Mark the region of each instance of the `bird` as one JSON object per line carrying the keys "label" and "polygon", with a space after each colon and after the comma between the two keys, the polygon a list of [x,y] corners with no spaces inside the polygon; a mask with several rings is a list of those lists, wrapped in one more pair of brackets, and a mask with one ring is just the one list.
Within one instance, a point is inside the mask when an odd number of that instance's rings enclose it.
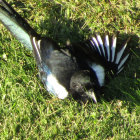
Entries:
{"label": "bird", "polygon": [[108,77],[110,76],[114,77],[120,73],[123,69],[127,62],[130,55],[126,48],[127,45],[130,38],[127,39],[122,46],[118,48],[117,43],[117,36],[118,35],[114,34],[111,42],[108,33],[105,33],[103,40],[101,36],[98,32],[93,36],[91,36],[88,40],[81,42],[71,44],[62,49],[53,39],[46,37],[42,37],[28,24],[26,20],[19,15],[5,0],[0,0],[0,20],[2,23],[12,34],[18,40],[27,48],[32,51],[39,71],[39,76],[46,90],[51,94],[55,96],[60,99],[64,99],[70,95],[78,97],[82,99],[92,99],[97,104],[96,92],[95,91],[100,89],[106,85]]}

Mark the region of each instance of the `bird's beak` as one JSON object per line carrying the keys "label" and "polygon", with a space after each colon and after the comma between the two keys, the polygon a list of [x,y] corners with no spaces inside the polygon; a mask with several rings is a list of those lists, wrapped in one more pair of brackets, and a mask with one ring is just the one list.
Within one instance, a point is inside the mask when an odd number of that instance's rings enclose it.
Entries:
{"label": "bird's beak", "polygon": [[97,103],[97,101],[94,91],[88,91],[88,93],[86,92],[89,97],[92,98],[95,103]]}

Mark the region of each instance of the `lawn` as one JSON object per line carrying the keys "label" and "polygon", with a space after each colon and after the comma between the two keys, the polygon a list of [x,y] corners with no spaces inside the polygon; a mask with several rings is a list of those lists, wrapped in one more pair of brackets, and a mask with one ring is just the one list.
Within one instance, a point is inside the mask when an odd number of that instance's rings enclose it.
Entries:
{"label": "lawn", "polygon": [[35,30],[43,36],[47,36],[52,38],[57,41],[63,48],[68,41],[72,43],[74,42],[83,41],[96,32],[104,33],[106,30],[111,34],[118,31],[120,32],[119,37],[120,40],[126,40],[128,36],[132,37],[129,43],[131,53],[131,57],[123,72],[109,83],[105,88],[103,93],[98,100],[98,104],[94,104],[93,102],[87,102],[86,104],[80,103],[70,97],[64,100],[60,100],[47,93],[38,77],[38,71],[32,53],[28,50],[13,37],[0,22],[0,140],[10,140],[25,139],[32,140],[36,139],[40,140],[51,139],[74,139],[72,140],[81,139],[85,140],[102,139],[114,140],[119,139],[140,139],[140,47],[139,43],[140,31],[140,4],[139,0],[108,0],[104,1],[90,0],[14,0],[7,0],[16,10],[16,11],[22,15]]}

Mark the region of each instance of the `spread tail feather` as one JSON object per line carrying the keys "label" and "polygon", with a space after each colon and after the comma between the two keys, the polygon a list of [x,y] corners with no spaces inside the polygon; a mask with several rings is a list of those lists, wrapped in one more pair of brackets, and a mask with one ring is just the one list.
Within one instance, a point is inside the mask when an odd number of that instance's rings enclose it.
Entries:
{"label": "spread tail feather", "polygon": [[127,40],[119,51],[116,50],[118,50],[117,41],[117,37],[118,36],[114,35],[113,34],[112,41],[110,44],[109,35],[107,34],[105,34],[104,41],[102,39],[100,35],[98,34],[96,34],[96,37],[92,37],[90,40],[90,46],[92,46],[98,54],[100,58],[101,57],[105,65],[106,70],[109,71],[113,71],[113,75],[120,73],[123,69],[125,64],[126,63],[128,59],[130,54],[126,52],[126,48],[127,44],[130,39],[129,37]]}

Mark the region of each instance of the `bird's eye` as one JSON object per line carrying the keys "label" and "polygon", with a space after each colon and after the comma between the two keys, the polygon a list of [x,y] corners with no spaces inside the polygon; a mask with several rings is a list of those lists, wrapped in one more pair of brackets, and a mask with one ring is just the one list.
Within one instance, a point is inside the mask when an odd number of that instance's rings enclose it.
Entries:
{"label": "bird's eye", "polygon": [[72,87],[74,88],[79,87],[75,84],[77,83],[72,83]]}

